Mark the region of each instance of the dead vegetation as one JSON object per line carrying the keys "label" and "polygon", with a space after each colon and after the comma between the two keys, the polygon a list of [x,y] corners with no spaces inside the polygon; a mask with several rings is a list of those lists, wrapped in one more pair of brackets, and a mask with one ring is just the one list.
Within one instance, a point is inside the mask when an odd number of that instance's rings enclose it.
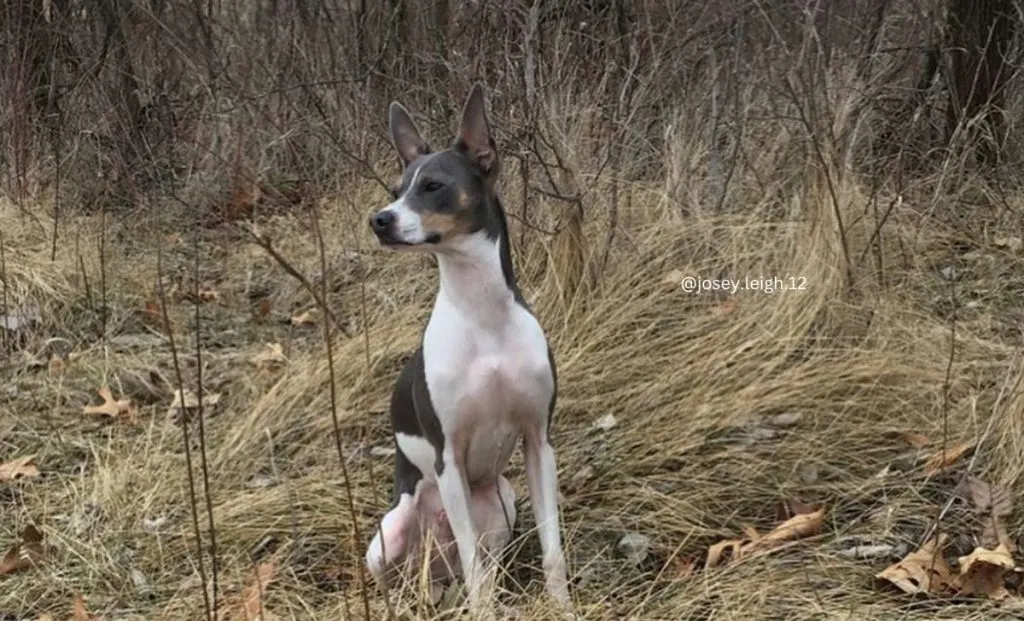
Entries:
{"label": "dead vegetation", "polygon": [[[401,93],[439,143],[450,134],[444,110],[476,76],[487,81],[507,163],[503,183],[521,287],[548,331],[559,366],[560,392],[555,427],[573,595],[583,619],[1013,619],[1024,611],[1021,497],[1024,488],[1023,191],[1013,173],[1019,147],[1010,131],[998,165],[982,169],[973,155],[986,134],[963,131],[929,145],[929,117],[947,120],[934,84],[915,96],[898,144],[878,145],[896,114],[889,99],[901,80],[916,82],[911,62],[880,50],[912,29],[901,12],[883,1],[876,35],[829,28],[816,3],[723,3],[721,16],[612,2],[581,16],[520,2],[500,18],[453,7],[444,64],[386,45],[387,7],[369,2],[362,35],[324,52],[328,34],[297,9],[278,26],[237,14],[237,31],[203,31],[171,1],[152,14],[126,10],[111,39],[114,47],[164,22],[186,54],[152,60],[238,105],[232,113],[198,100],[160,149],[147,149],[158,126],[127,132],[109,151],[77,142],[64,172],[22,133],[0,208],[2,383],[0,394],[0,619],[203,619],[214,601],[221,619],[383,619],[388,615],[382,595],[361,585],[361,557],[390,495],[391,459],[386,410],[392,382],[428,315],[437,279],[430,259],[378,252],[365,224],[367,212],[388,198],[379,181],[396,170],[379,132],[387,99]],[[501,604],[524,619],[548,620],[531,514],[520,510],[519,537],[506,558]],[[281,56],[245,63],[225,32],[265,37],[286,23],[309,28],[296,95],[283,87],[276,99],[258,85],[285,64]],[[114,131],[122,101],[108,111],[94,101],[109,66],[65,101],[84,112],[65,121]],[[709,279],[777,279],[797,290],[686,293],[679,282],[687,276]],[[538,67],[531,78],[486,63],[483,45],[511,41]],[[395,612],[409,619],[449,618],[455,592],[431,610],[408,592],[395,594]],[[367,81],[323,99],[308,84],[345,71],[366,71]],[[116,161],[119,174],[106,190],[72,173],[94,160]],[[607,50],[559,23],[571,18],[618,34]],[[404,43],[434,16],[397,1]],[[220,72],[188,54],[218,44],[231,49]],[[157,84],[144,66],[114,52],[113,61],[144,85]],[[693,40],[657,39],[686,23],[695,14]],[[235,186],[216,195],[204,183],[224,172]],[[386,84],[372,62],[382,62],[408,82]],[[518,455],[508,476],[526,505]],[[233,16],[210,8],[205,24],[231,25]],[[74,25],[54,0],[50,24]],[[595,75],[586,50],[614,67]],[[328,69],[328,60],[344,51],[353,66]]]}

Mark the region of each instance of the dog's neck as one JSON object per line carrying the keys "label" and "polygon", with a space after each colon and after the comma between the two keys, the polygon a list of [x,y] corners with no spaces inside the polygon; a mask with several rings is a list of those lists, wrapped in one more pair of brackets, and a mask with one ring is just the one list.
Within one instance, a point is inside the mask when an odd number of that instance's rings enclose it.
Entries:
{"label": "dog's neck", "polygon": [[500,235],[492,238],[482,230],[465,237],[436,255],[440,274],[440,288],[438,297],[451,304],[462,314],[479,319],[482,324],[503,320],[516,302],[514,286],[510,286],[510,274],[506,275],[502,257],[508,250],[501,245],[507,242],[507,237]]}

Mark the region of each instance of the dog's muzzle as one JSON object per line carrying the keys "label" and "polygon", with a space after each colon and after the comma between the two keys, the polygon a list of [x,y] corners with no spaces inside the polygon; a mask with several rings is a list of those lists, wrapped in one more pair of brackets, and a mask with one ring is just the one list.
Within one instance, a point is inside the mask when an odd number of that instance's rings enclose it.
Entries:
{"label": "dog's muzzle", "polygon": [[383,209],[370,216],[369,223],[371,228],[382,245],[408,245],[406,242],[398,238],[396,234],[396,228],[397,218],[395,213],[389,209]]}

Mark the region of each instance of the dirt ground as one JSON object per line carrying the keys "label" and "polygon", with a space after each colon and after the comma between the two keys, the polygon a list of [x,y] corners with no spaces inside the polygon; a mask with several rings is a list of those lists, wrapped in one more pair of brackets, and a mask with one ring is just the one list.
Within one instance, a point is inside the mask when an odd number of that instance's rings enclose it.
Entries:
{"label": "dirt ground", "polygon": [[[978,546],[984,527],[962,484],[968,474],[1019,497],[1024,489],[1024,364],[1021,359],[1024,277],[1020,219],[994,215],[983,233],[967,234],[928,217],[935,205],[904,201],[876,240],[861,189],[848,180],[835,200],[817,186],[751,205],[748,215],[683,217],[648,188],[637,187],[602,278],[595,285],[580,260],[591,246],[512,225],[519,279],[550,337],[561,383],[553,439],[558,454],[564,530],[576,603],[581,619],[1012,619],[1024,615],[1020,591],[1005,598],[905,594],[874,576],[920,546],[940,515],[949,565]],[[324,200],[318,213],[325,242],[327,300],[347,335],[333,330],[329,360],[321,316],[309,291],[237,226],[198,230],[172,214],[66,217],[51,261],[52,220],[25,217],[15,205],[2,205],[4,309],[29,324],[5,331],[0,409],[0,464],[31,456],[35,472],[0,483],[0,553],[12,548],[30,524],[44,537],[36,562],[0,577],[0,619],[71,619],[77,595],[97,620],[203,619],[202,578],[217,576],[217,603],[225,618],[244,618],[258,564],[264,568],[263,619],[366,619],[387,618],[382,595],[360,587],[360,562],[372,529],[388,507],[392,471],[386,406],[391,385],[427,318],[437,282],[431,258],[389,254],[374,248],[363,214],[387,198],[378,188],[353,190],[354,200]],[[508,472],[519,496],[520,536],[506,560],[500,601],[522,619],[555,619],[544,599],[538,552],[519,454]],[[258,231],[318,292],[325,284],[308,212],[262,219]],[[719,541],[763,536],[780,523],[780,505],[823,507],[820,528],[773,548],[706,566],[708,548]],[[779,278],[801,290],[686,293],[679,282],[689,276],[736,279]],[[204,390],[204,414],[185,408],[191,452],[185,453],[181,409],[172,407],[179,372],[188,390]],[[427,608],[406,592],[395,604],[406,619],[451,618],[454,612]],[[806,218],[768,225],[771,209],[798,202]],[[1002,527],[1015,546],[1024,540],[1020,503]],[[961,445],[966,451],[937,472],[927,469],[928,458]],[[86,415],[104,384],[122,404]],[[164,333],[157,276],[161,277],[175,345]],[[584,240],[603,239],[603,223],[597,217],[583,226]],[[835,214],[845,215],[845,245],[835,227]],[[204,536],[202,555],[196,550],[195,522]],[[198,503],[190,501],[189,459]],[[1005,578],[1012,592],[1020,582],[1010,571]],[[338,421],[342,469],[332,416]]]}

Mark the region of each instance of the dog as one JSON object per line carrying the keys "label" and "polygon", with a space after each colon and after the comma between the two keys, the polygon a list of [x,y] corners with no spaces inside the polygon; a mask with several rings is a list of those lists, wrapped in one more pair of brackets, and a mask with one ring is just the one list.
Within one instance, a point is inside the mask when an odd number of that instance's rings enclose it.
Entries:
{"label": "dog", "polygon": [[[372,575],[381,584],[393,586],[403,572],[416,571],[425,561],[431,602],[436,604],[443,594],[444,588],[462,573],[453,534],[436,485],[420,478],[413,494],[402,494],[397,503],[385,516],[366,554],[366,561]],[[473,489],[471,493],[470,508],[474,527],[481,535],[481,545],[491,555],[498,557],[511,540],[516,514],[514,489],[505,477],[499,477],[496,482]]]}
{"label": "dog", "polygon": [[[429,147],[405,108],[396,101],[389,108],[389,134],[402,165],[401,179],[392,192],[393,202],[370,216],[369,224],[381,247],[397,251],[434,254],[439,270],[439,291],[418,348],[400,373],[391,397],[390,414],[395,446],[393,510],[409,519],[426,486],[435,486],[457,553],[471,613],[484,613],[485,566],[478,547],[483,522],[493,522],[488,514],[473,520],[474,494],[498,483],[517,444],[522,441],[527,486],[541,545],[546,591],[561,608],[572,615],[559,515],[556,455],[549,438],[557,394],[557,370],[544,330],[519,290],[513,268],[506,216],[496,189],[502,166],[486,108],[482,84],[475,84],[464,106],[458,134],[449,148],[435,152]],[[385,543],[379,557],[373,545],[366,556],[372,571],[382,572],[393,559]]]}

